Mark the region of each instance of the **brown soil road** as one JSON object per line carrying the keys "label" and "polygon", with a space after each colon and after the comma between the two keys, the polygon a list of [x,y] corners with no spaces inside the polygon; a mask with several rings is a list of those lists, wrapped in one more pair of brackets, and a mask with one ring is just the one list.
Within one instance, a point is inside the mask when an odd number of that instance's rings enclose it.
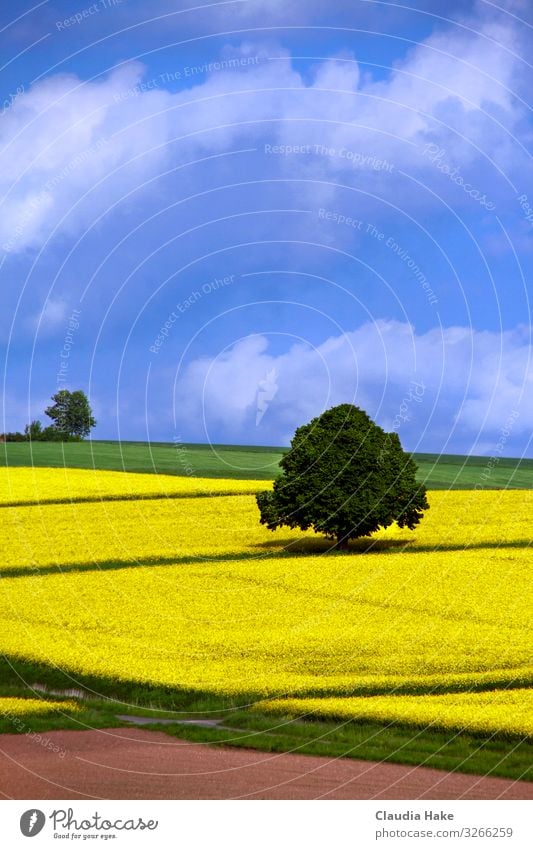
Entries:
{"label": "brown soil road", "polygon": [[110,799],[418,799],[533,799],[533,783],[448,773],[426,768],[289,754],[269,754],[251,750],[220,748],[178,740],[163,733],[126,728],[88,731],[53,731],[43,734],[41,742],[24,735],[0,735],[0,793],[7,799],[66,799],[87,798]]}

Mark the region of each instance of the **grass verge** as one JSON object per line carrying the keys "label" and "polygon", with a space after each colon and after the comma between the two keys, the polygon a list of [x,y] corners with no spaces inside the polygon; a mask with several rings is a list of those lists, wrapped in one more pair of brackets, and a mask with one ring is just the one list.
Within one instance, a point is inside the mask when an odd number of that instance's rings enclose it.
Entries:
{"label": "grass verge", "polygon": [[[93,681],[94,691],[88,688],[83,698],[78,698],[79,711],[73,716],[68,710],[47,715],[19,714],[17,723],[0,713],[0,733],[40,733],[62,729],[78,730],[132,726],[129,722],[118,720],[118,715],[153,717],[153,722],[142,726],[148,730],[156,730],[193,742],[232,747],[250,748],[265,752],[288,752],[332,758],[347,757],[363,760],[422,766],[485,776],[490,775],[516,780],[533,780],[533,745],[528,741],[515,737],[447,732],[374,723],[349,721],[296,720],[290,717],[261,715],[256,709],[252,712],[211,695],[144,688],[137,685]],[[63,672],[18,661],[0,662],[0,695],[4,697],[41,697],[61,703],[62,699],[55,687],[71,688],[80,685]],[[220,726],[208,727],[180,724],[180,720],[207,719],[219,720]],[[48,687],[46,694],[32,688],[37,682]],[[174,724],[160,724],[160,719],[174,719]],[[70,703],[74,697],[70,691],[65,697]]]}

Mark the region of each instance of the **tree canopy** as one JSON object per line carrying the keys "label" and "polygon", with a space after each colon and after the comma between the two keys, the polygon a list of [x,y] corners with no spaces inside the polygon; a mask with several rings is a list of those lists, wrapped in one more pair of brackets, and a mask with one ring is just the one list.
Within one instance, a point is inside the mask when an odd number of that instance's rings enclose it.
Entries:
{"label": "tree canopy", "polygon": [[89,435],[91,428],[96,425],[88,399],[84,392],[80,390],[72,391],[61,389],[51,397],[54,404],[45,409],[45,414],[52,419],[54,431],[66,438],[84,438]]}
{"label": "tree canopy", "polygon": [[370,535],[396,521],[400,527],[415,528],[428,506],[425,486],[416,481],[416,463],[403,450],[397,433],[386,433],[362,409],[350,404],[342,404],[327,411],[296,430],[289,452],[279,461],[283,472],[274,482],[272,491],[261,492],[257,496],[261,522],[272,530],[284,526],[306,530],[310,528],[336,540],[336,548],[345,549],[349,540]]}

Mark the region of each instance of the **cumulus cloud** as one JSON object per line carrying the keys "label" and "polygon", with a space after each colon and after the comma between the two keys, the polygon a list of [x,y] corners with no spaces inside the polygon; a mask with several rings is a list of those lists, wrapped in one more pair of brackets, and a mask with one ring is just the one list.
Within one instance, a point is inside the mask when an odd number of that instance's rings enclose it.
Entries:
{"label": "cumulus cloud", "polygon": [[[138,101],[134,98],[119,104],[116,100],[124,90],[133,89],[142,76],[143,67],[133,62],[100,81],[84,83],[73,75],[55,75],[40,82],[18,97],[3,119],[0,134],[0,191],[4,212],[0,225],[0,245],[7,254],[40,247],[63,215],[62,230],[75,231],[92,220],[98,208],[95,204],[76,210],[76,203],[99,182],[113,175],[113,185],[107,184],[100,199],[104,206],[111,202],[115,194],[140,181],[157,168],[164,155],[161,148],[166,138],[165,118],[157,115],[158,93],[149,101]],[[129,162],[127,175],[121,172],[121,167]]]}
{"label": "cumulus cloud", "polygon": [[[287,51],[246,43],[239,50],[227,47],[221,59],[249,57],[254,60],[184,77],[184,68],[152,78],[137,61],[120,67],[106,77],[87,82],[67,73],[45,78],[18,97],[1,121],[0,188],[4,212],[0,225],[0,245],[7,254],[41,247],[57,224],[60,232],[77,233],[123,194],[144,185],[171,163],[210,152],[265,143],[325,145],[336,150],[336,156],[271,158],[268,174],[312,175],[319,178],[333,174],[358,175],[362,186],[379,188],[383,176],[338,153],[347,148],[387,159],[430,183],[443,177],[422,152],[429,142],[444,147],[450,166],[497,158],[499,167],[521,168],[514,148],[524,110],[515,95],[521,71],[520,61],[510,49],[517,34],[511,17],[505,23],[487,18],[476,28],[452,28],[429,37],[395,65],[387,78],[376,82],[361,72],[355,55],[343,54],[316,64],[309,79],[293,67]],[[448,179],[441,190],[451,192],[456,188]],[[459,203],[472,202],[464,193],[458,193]]]}
{"label": "cumulus cloud", "polygon": [[[283,354],[272,354],[267,336],[251,335],[214,357],[200,357],[189,364],[178,377],[175,397],[177,416],[184,429],[204,421],[206,438],[220,433],[252,443],[286,444],[297,426],[335,404],[350,402],[363,407],[387,430],[396,429],[409,447],[442,450],[454,430],[455,439],[472,448],[477,440],[497,434],[513,411],[517,411],[514,435],[529,433],[533,427],[533,379],[529,328],[519,328],[502,334],[461,327],[434,329],[418,334],[409,323],[380,320],[366,323],[351,332],[330,337],[317,346],[297,343]],[[265,404],[263,387],[275,375],[275,390]]]}

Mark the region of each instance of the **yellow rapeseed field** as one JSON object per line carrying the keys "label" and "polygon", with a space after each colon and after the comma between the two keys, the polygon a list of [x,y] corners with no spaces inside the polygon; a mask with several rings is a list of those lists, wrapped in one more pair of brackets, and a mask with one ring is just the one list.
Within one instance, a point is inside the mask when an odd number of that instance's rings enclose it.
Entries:
{"label": "yellow rapeseed field", "polygon": [[[13,567],[22,568],[56,565],[66,568],[70,565],[85,564],[103,565],[109,563],[160,561],[179,564],[183,559],[239,556],[243,553],[265,556],[264,544],[275,542],[274,537],[259,524],[253,498],[249,496],[210,497],[66,504],[31,505],[0,510],[3,532],[9,541],[3,548],[0,572],[4,573]],[[298,534],[292,534],[293,541],[298,539]]]}
{"label": "yellow rapeseed field", "polygon": [[53,713],[75,713],[79,711],[78,705],[72,701],[55,702],[42,699],[7,697],[0,697],[0,719],[9,719],[15,717],[34,716],[47,715]]}
{"label": "yellow rapeseed field", "polygon": [[[254,499],[248,496],[143,500],[149,475],[130,475],[143,483],[139,500],[88,503],[36,504],[0,509],[0,518],[4,540],[0,573],[13,567],[30,569],[37,566],[80,564],[100,564],[126,561],[141,562],[161,560],[178,563],[186,559],[252,555],[262,558],[280,554],[297,553],[317,554],[328,551],[332,544],[311,532],[303,533],[286,529],[273,533],[260,524]],[[351,543],[358,552],[368,549],[372,556],[401,553],[403,545],[409,552],[430,553],[436,550],[462,551],[464,547],[485,552],[484,556],[512,557],[520,553],[520,562],[527,562],[533,504],[533,490],[500,492],[440,491],[430,493],[431,507],[415,532],[393,526],[372,538]],[[214,484],[238,493],[240,486],[264,487],[264,482],[210,480],[204,481],[166,476],[179,488]],[[94,483],[93,471],[71,470],[79,493]],[[10,475],[30,471],[35,479],[42,470],[43,481],[49,481],[50,469],[10,469]],[[128,473],[104,472],[122,478],[128,478]],[[69,470],[60,469],[62,476]]]}
{"label": "yellow rapeseed field", "polygon": [[[81,678],[85,675],[227,696],[233,704],[245,705],[261,699],[306,698],[302,712],[309,711],[307,699],[318,698],[326,711],[333,702],[355,719],[366,715],[362,708],[389,710],[380,697],[390,699],[390,720],[421,724],[437,722],[439,709],[446,727],[466,728],[483,704],[484,729],[523,733],[530,727],[521,710],[513,711],[509,695],[473,701],[465,695],[474,688],[529,687],[532,681],[530,520],[533,496],[531,491],[429,492],[431,508],[415,532],[393,527],[369,540],[356,542],[350,555],[328,553],[328,540],[286,529],[272,533],[259,524],[257,507],[251,495],[35,505],[1,508],[4,538],[0,603],[0,651],[7,655],[61,667]],[[427,701],[450,688],[465,690],[464,700]],[[402,703],[413,693],[425,694],[425,701]],[[77,492],[83,490],[83,472],[75,470]],[[241,482],[208,481],[235,489]]]}
{"label": "yellow rapeseed field", "polygon": [[24,467],[20,468],[2,467],[0,471],[0,505],[67,502],[85,500],[139,499],[144,498],[226,494],[239,493],[252,493],[270,486],[269,482],[246,480],[207,479],[159,474],[146,474],[90,469]]}
{"label": "yellow rapeseed field", "polygon": [[431,727],[447,730],[460,730],[488,734],[502,731],[533,738],[533,689],[517,688],[464,693],[450,693],[439,695],[404,696],[397,695],[311,699],[288,699],[259,703],[261,712],[301,718],[317,718],[338,720],[355,719],[376,722],[383,724],[396,723],[419,727]]}

